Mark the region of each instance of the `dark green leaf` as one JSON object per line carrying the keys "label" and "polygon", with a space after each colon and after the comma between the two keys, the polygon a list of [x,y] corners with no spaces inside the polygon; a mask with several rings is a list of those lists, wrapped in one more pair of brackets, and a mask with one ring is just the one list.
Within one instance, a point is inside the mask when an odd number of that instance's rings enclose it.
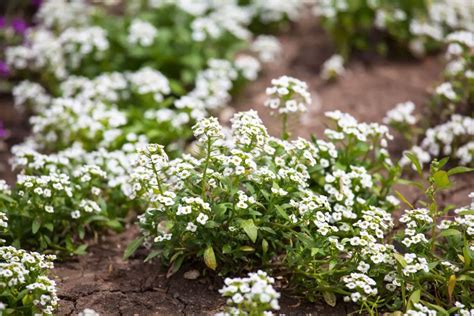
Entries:
{"label": "dark green leaf", "polygon": [[124,253],[124,259],[128,259],[129,257],[135,253],[139,246],[143,243],[144,239],[144,238],[142,235],[141,237],[134,239],[127,247]]}

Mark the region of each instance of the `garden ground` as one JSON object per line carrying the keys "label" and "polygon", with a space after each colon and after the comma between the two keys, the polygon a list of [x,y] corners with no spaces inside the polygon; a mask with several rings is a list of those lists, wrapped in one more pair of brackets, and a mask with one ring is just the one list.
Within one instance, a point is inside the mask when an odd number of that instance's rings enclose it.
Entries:
{"label": "garden ground", "polygon": [[[235,111],[256,108],[272,134],[277,134],[279,125],[262,105],[265,99],[265,88],[270,85],[270,80],[285,74],[306,81],[313,94],[314,105],[303,118],[303,122],[293,134],[301,136],[320,135],[324,129],[324,112],[337,109],[351,114],[361,121],[380,122],[387,111],[397,103],[411,100],[421,107],[428,99],[430,90],[439,79],[443,64],[441,56],[428,57],[422,60],[385,60],[371,56],[358,56],[351,62],[345,75],[336,82],[325,84],[318,76],[321,65],[334,52],[327,37],[314,18],[308,16],[279,36],[284,48],[279,63],[267,65],[259,79],[247,87],[233,103]],[[165,268],[160,268],[158,262],[143,264],[144,253],[137,252],[136,256],[127,261],[121,260],[126,246],[138,233],[136,226],[130,225],[126,231],[118,235],[111,234],[98,241],[92,241],[87,255],[56,264],[55,272],[59,287],[60,307],[58,315],[74,315],[85,308],[91,308],[103,315],[199,314],[216,312],[226,303],[217,292],[221,284],[218,279],[208,276],[202,276],[193,280],[184,278],[183,273],[194,268],[185,266],[180,273],[167,280]],[[323,304],[307,304],[283,292],[282,312],[294,314],[333,315],[344,315],[350,307],[340,304],[335,308],[330,308]],[[11,133],[8,145],[18,143],[28,132],[25,116],[14,112],[10,101],[1,100],[1,118]],[[471,176],[458,177],[455,187],[441,197],[444,203],[467,204],[470,190],[474,183]],[[396,140],[390,147],[398,155],[406,147],[401,140]],[[15,176],[6,169],[0,169],[0,176],[12,182]],[[417,194],[404,187],[403,192],[412,200],[417,199]],[[7,162],[8,154],[0,149],[0,164]]]}

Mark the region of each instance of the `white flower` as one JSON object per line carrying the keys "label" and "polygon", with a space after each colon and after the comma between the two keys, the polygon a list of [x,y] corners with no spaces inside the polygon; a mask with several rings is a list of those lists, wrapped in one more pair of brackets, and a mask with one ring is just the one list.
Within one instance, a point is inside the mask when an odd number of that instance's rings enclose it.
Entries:
{"label": "white flower", "polygon": [[209,217],[205,214],[204,213],[200,213],[196,219],[196,221],[202,225],[205,225],[208,220]]}
{"label": "white flower", "polygon": [[337,54],[333,55],[329,58],[329,59],[324,62],[322,66],[321,77],[324,80],[329,80],[334,79],[342,75],[345,71],[344,64],[344,60],[342,56]]}
{"label": "white flower", "polygon": [[186,225],[186,230],[188,231],[195,232],[197,230],[197,226],[193,223],[192,222],[188,222],[187,227]]}
{"label": "white flower", "polygon": [[131,44],[138,44],[145,47],[152,45],[158,32],[154,26],[148,22],[138,19],[133,19],[129,28],[128,41]]}
{"label": "white flower", "polygon": [[269,98],[265,101],[265,106],[277,111],[280,114],[301,112],[305,112],[311,103],[311,96],[308,90],[306,83],[294,78],[286,76],[271,80],[272,86],[266,89],[266,93]]}

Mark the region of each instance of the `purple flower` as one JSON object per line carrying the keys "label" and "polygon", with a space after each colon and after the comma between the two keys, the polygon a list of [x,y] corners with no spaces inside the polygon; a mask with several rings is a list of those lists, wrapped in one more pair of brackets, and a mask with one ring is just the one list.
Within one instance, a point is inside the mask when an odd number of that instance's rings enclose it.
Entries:
{"label": "purple flower", "polygon": [[0,29],[5,27],[6,26],[6,22],[4,17],[0,17]]}
{"label": "purple flower", "polygon": [[11,73],[10,72],[8,65],[5,62],[1,61],[0,62],[0,76],[3,77],[9,77],[7,76]]}
{"label": "purple flower", "polygon": [[36,7],[40,7],[43,1],[44,0],[31,0],[32,5]]}
{"label": "purple flower", "polygon": [[3,123],[4,122],[0,121],[0,138],[5,138],[7,134],[6,129],[5,131]]}
{"label": "purple flower", "polygon": [[18,19],[12,19],[11,25],[16,33],[17,33],[23,36],[25,34],[28,27],[27,23],[24,20],[16,18]]}

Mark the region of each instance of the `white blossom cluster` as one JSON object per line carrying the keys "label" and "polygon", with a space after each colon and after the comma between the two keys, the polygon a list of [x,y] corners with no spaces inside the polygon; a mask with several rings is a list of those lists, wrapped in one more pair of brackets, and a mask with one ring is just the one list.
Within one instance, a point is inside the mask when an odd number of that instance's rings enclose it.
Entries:
{"label": "white blossom cluster", "polygon": [[263,315],[273,315],[272,310],[280,310],[279,301],[280,295],[273,287],[275,280],[265,272],[260,270],[255,273],[249,273],[247,277],[241,278],[226,278],[224,281],[225,285],[219,291],[224,297],[228,297],[226,312],[216,314],[216,316],[245,315],[250,312],[254,312],[258,311]]}
{"label": "white blossom cluster", "polygon": [[405,314],[402,315],[406,316],[434,316],[438,315],[438,312],[435,310],[423,305],[422,303],[415,303],[417,304],[413,304],[413,309],[408,310]]}
{"label": "white blossom cluster", "polygon": [[342,56],[338,54],[334,54],[336,55],[333,55],[327,60],[323,63],[321,73],[321,78],[324,80],[331,80],[341,76],[345,71],[344,64],[344,60]]}
{"label": "white blossom cluster", "polygon": [[[407,8],[378,1],[366,1],[363,5],[374,11],[373,28],[383,31],[387,31],[393,35],[398,36],[397,29],[408,25],[409,38],[408,47],[415,56],[422,56],[426,54],[426,49],[430,42],[442,43],[445,37],[450,31],[462,29],[474,31],[474,4],[469,0],[439,0],[428,3],[426,14],[415,14],[407,10]],[[330,21],[335,24],[340,15],[349,12],[352,7],[349,0],[315,0],[313,10],[314,14]]]}
{"label": "white blossom cluster", "polygon": [[304,7],[305,1],[299,0],[275,0],[271,1],[261,0],[256,0],[251,2],[250,6],[250,10],[261,22],[266,23],[278,22],[282,20],[287,19],[294,21],[298,19],[301,15]]}
{"label": "white blossom cluster", "polygon": [[171,91],[168,79],[160,72],[156,70],[149,67],[146,67],[134,72],[127,74],[127,78],[130,83],[132,91],[136,91],[140,95],[148,94],[152,94],[154,99],[158,103],[164,100],[164,96],[169,95]]}
{"label": "white blossom cluster", "polygon": [[76,26],[82,26],[89,22],[90,12],[90,6],[83,0],[46,0],[41,3],[41,5],[35,17],[40,24],[47,28],[61,31],[69,27]]}
{"label": "white blossom cluster", "polygon": [[[365,142],[369,139],[377,139],[382,147],[387,147],[388,141],[392,140],[393,136],[390,134],[387,126],[374,123],[361,123],[349,114],[340,112],[340,111],[325,112],[325,115],[336,122],[337,126],[337,130],[331,130],[329,129],[325,130],[325,135],[332,140],[342,140],[348,137],[354,136],[358,141]],[[388,157],[388,152],[387,155],[387,163],[391,164]]]}
{"label": "white blossom cluster", "polygon": [[51,97],[41,85],[37,83],[26,80],[16,85],[13,89],[12,93],[13,93],[15,108],[22,111],[26,108],[30,108],[36,113],[43,112],[41,111],[45,110],[51,101]]}
{"label": "white blossom cluster", "polygon": [[250,48],[252,52],[256,53],[261,61],[265,63],[273,62],[278,59],[281,54],[282,48],[277,38],[273,36],[269,35],[258,35],[252,43]]}
{"label": "white blossom cluster", "polygon": [[30,122],[32,126],[33,135],[31,136],[35,143],[41,148],[54,148],[69,147],[75,142],[81,142],[85,145],[93,145],[101,147],[109,147],[117,138],[122,136],[122,130],[119,128],[127,123],[126,114],[112,106],[109,106],[102,102],[86,101],[81,101],[71,98],[57,98],[52,101],[49,108],[41,113],[31,117]]}
{"label": "white blossom cluster", "polygon": [[415,108],[415,104],[411,101],[406,101],[408,102],[398,103],[393,109],[389,110],[383,120],[384,124],[390,124],[388,125],[396,124],[400,124],[413,125],[417,122],[417,118],[414,114]]}
{"label": "white blossom cluster", "polygon": [[52,72],[55,77],[61,79],[65,78],[69,71],[67,65],[63,47],[57,36],[56,36],[50,31],[40,28],[30,30],[27,35],[25,45],[7,47],[5,50],[6,62],[10,69],[21,71],[27,70],[31,70],[39,72],[47,70]]}
{"label": "white blossom cluster", "polygon": [[470,205],[456,209],[454,212],[457,215],[451,220],[444,220],[437,226],[440,230],[452,228],[456,227],[462,229],[466,234],[474,239],[474,215],[469,213],[469,211],[474,209],[474,192],[470,192],[469,196],[472,200]]}
{"label": "white blossom cluster", "polygon": [[429,243],[424,233],[426,231],[426,227],[429,227],[433,222],[428,209],[422,208],[417,209],[406,210],[404,214],[400,217],[399,221],[407,227],[404,230],[404,237],[402,242],[409,250],[412,245],[416,245],[420,243]]}
{"label": "white blossom cluster", "polygon": [[138,19],[134,19],[131,23],[129,29],[129,33],[127,38],[129,43],[133,45],[137,44],[140,46],[147,47],[152,45],[155,40],[156,35],[158,34],[158,30],[149,22]]}
{"label": "white blossom cluster", "polygon": [[68,66],[73,69],[77,69],[80,65],[82,60],[87,57],[92,57],[94,61],[103,59],[107,50],[108,50],[110,46],[106,30],[98,26],[89,26],[85,27],[71,27],[62,32],[58,38],[60,44],[64,53]]}
{"label": "white blossom cluster", "polygon": [[295,78],[287,76],[283,76],[279,78],[271,81],[272,86],[266,89],[266,93],[268,97],[264,105],[274,111],[280,114],[285,114],[302,112],[306,112],[308,107],[312,102],[310,93],[306,83]]}
{"label": "white blossom cluster", "polygon": [[351,274],[342,278],[342,282],[344,282],[347,288],[352,291],[351,295],[344,298],[345,301],[350,301],[357,302],[366,300],[369,296],[373,296],[377,295],[378,291],[376,287],[376,283],[373,279],[366,275],[362,273],[351,273]]}
{"label": "white blossom cluster", "polygon": [[69,98],[73,98],[82,102],[95,101],[106,101],[114,104],[124,99],[128,99],[130,93],[128,88],[130,84],[127,79],[127,74],[116,72],[104,73],[92,79],[80,76],[70,76],[60,84],[60,89],[63,97]]}
{"label": "white blossom cluster", "polygon": [[421,147],[433,156],[446,155],[450,155],[454,154],[455,157],[468,164],[472,164],[472,157],[474,152],[463,152],[463,150],[454,151],[456,148],[456,144],[464,144],[474,136],[474,119],[470,117],[455,114],[451,116],[449,121],[429,129],[426,131],[425,136],[421,143]]}
{"label": "white blossom cluster", "polygon": [[[0,282],[2,285],[2,292],[15,297],[23,290],[32,296],[33,312],[48,315],[52,315],[58,304],[59,300],[56,293],[56,286],[55,282],[47,277],[47,271],[53,269],[52,261],[56,258],[52,254],[47,256],[34,252],[30,252],[9,246],[2,246],[0,249]],[[8,307],[9,302],[4,303],[0,301],[1,305]]]}
{"label": "white blossom cluster", "polygon": [[231,2],[222,2],[222,4],[216,6],[208,13],[202,15],[195,18],[191,24],[192,36],[195,41],[201,42],[209,38],[212,39],[217,39],[227,32],[238,39],[247,40],[251,39],[251,33],[247,27],[251,20],[251,15],[241,7]]}
{"label": "white blossom cluster", "polygon": [[[8,226],[8,219],[7,215],[3,212],[0,211],[0,236],[7,232]],[[1,238],[0,239],[0,245],[6,242],[5,241],[5,240]]]}

